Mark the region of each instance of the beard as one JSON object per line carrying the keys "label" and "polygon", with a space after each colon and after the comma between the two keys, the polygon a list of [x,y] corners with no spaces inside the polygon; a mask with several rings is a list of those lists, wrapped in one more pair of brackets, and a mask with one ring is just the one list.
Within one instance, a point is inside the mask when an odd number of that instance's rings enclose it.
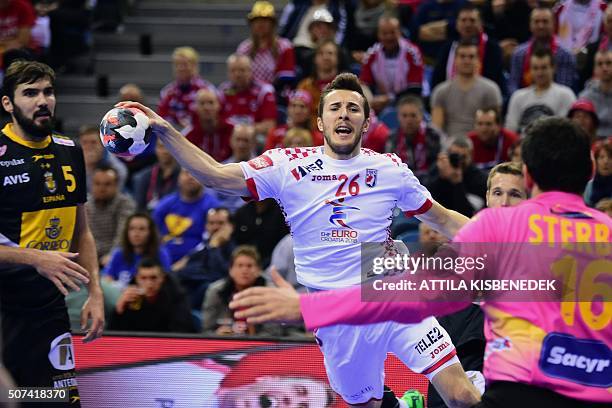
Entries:
{"label": "beard", "polygon": [[363,130],[361,129],[355,138],[355,141],[350,145],[341,146],[332,142],[331,137],[324,133],[325,140],[331,151],[338,155],[347,155],[352,153],[357,145],[361,142]]}
{"label": "beard", "polygon": [[[13,115],[17,123],[27,135],[36,140],[42,140],[52,133],[55,123],[55,118],[47,108],[41,108],[33,114],[33,120],[26,117],[18,106],[14,105]],[[45,120],[41,125],[37,125],[34,121],[37,115],[41,115],[42,114],[49,115],[49,119]]]}

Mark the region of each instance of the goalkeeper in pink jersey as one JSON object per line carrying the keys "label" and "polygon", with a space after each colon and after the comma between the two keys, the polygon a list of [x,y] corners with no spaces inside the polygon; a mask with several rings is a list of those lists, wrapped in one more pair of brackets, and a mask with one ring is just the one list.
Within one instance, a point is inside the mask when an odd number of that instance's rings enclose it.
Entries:
{"label": "goalkeeper in pink jersey", "polygon": [[[588,207],[583,202],[582,193],[592,174],[593,167],[588,136],[581,129],[562,118],[548,118],[536,122],[528,131],[522,146],[523,170],[527,186],[533,197],[514,207],[489,209],[484,210],[458,232],[454,240],[461,243],[498,242],[508,249],[497,254],[492,267],[506,274],[527,269],[550,274],[551,266],[546,248],[555,248],[550,243],[560,243],[555,266],[566,265],[571,273],[570,290],[563,293],[565,301],[527,302],[505,301],[494,298],[486,299],[482,306],[485,313],[487,346],[484,371],[487,382],[487,389],[476,407],[603,407],[612,404],[612,350],[612,309],[610,281],[612,268],[610,237],[612,219],[603,213]],[[360,287],[298,296],[290,287],[263,290],[251,290],[238,294],[231,306],[241,308],[237,315],[255,323],[272,320],[304,320],[308,328],[323,327],[334,324],[349,324],[358,325],[384,321],[413,322],[432,314],[439,315],[452,313],[465,307],[470,301],[408,302],[400,298],[386,302],[362,302]],[[530,258],[528,266],[514,250],[520,242],[538,245],[543,260]]]}

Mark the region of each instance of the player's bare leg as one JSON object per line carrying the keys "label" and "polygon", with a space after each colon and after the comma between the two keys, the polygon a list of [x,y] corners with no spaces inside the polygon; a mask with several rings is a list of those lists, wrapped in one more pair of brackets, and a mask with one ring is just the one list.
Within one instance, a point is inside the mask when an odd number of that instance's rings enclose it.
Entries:
{"label": "player's bare leg", "polygon": [[438,372],[431,380],[432,383],[448,407],[453,408],[459,408],[470,407],[478,403],[481,398],[481,394],[468,378],[460,364],[456,363],[449,366]]}

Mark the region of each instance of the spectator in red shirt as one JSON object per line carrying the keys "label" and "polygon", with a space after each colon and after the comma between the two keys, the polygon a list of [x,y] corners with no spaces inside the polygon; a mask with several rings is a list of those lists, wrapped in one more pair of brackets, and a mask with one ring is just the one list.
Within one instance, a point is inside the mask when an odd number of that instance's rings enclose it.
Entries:
{"label": "spectator in red shirt", "polygon": [[216,92],[214,85],[200,77],[199,72],[199,54],[191,47],[179,47],[174,50],[172,57],[175,80],[164,87],[161,91],[160,100],[158,108],[158,114],[180,128],[186,128],[191,126],[191,120],[196,112],[195,99],[197,91],[201,89],[209,89]]}
{"label": "spectator in red shirt", "polygon": [[249,57],[242,55],[232,54],[227,58],[228,76],[229,80],[220,85],[221,98],[220,100],[222,108],[221,115],[231,125],[244,124],[254,125],[256,135],[265,135],[276,126],[276,119],[277,115],[274,89],[271,85],[254,78]]}
{"label": "spectator in red shirt", "polygon": [[220,118],[220,113],[221,107],[216,93],[209,89],[200,89],[196,94],[196,114],[192,120],[192,125],[187,132],[183,131],[188,140],[212,156],[216,161],[221,162],[229,157],[231,153],[229,142],[233,127],[225,121]]}
{"label": "spectator in red shirt", "polygon": [[477,110],[475,116],[475,129],[467,134],[473,145],[473,164],[477,167],[483,170],[488,170],[500,163],[510,160],[509,153],[510,147],[520,138],[517,134],[507,129],[502,128],[501,121],[497,108],[490,107]]}
{"label": "spectator in red shirt", "polygon": [[256,1],[248,15],[248,19],[252,37],[243,41],[238,47],[236,53],[240,55],[246,55],[252,60],[253,77],[257,80],[273,84],[277,91],[281,91],[287,84],[292,85],[295,78],[295,58],[294,49],[290,41],[275,34],[277,23],[274,6],[267,1]]}
{"label": "spectator in red shirt", "polygon": [[317,146],[323,144],[323,136],[317,129],[311,129],[312,102],[312,98],[310,94],[303,90],[297,90],[292,93],[289,99],[287,123],[276,127],[268,133],[264,150],[268,150],[274,148],[283,147],[283,141],[289,128],[300,128],[311,131],[311,136],[312,142],[309,146]]}
{"label": "spectator in red shirt", "polygon": [[397,98],[406,93],[414,93],[420,95],[422,90],[423,72],[423,63],[421,53],[418,47],[401,36],[399,20],[395,17],[383,16],[378,20],[378,38],[379,42],[369,49],[359,79],[366,85],[370,87],[375,95],[371,105],[375,111],[379,112],[385,107],[394,102]]}
{"label": "spectator in red shirt", "polygon": [[5,52],[14,49],[24,48],[30,46],[31,36],[31,32],[36,20],[36,15],[33,6],[29,1],[23,0],[0,0],[0,56],[3,56]]}

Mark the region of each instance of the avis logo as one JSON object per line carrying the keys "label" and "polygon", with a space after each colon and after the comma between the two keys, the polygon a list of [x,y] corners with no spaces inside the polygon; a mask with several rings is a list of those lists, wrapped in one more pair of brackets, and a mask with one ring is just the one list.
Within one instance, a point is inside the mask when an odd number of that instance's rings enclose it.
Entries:
{"label": "avis logo", "polygon": [[348,215],[343,211],[352,210],[360,210],[359,208],[350,206],[343,204],[344,198],[341,198],[336,201],[328,200],[325,201],[325,204],[329,204],[332,205],[332,214],[329,219],[330,223],[335,226],[339,226],[344,228],[353,229],[346,222],[348,219]]}
{"label": "avis logo", "polygon": [[29,173],[26,172],[21,174],[5,176],[3,184],[3,186],[20,184],[24,184],[29,182],[30,180]]}

